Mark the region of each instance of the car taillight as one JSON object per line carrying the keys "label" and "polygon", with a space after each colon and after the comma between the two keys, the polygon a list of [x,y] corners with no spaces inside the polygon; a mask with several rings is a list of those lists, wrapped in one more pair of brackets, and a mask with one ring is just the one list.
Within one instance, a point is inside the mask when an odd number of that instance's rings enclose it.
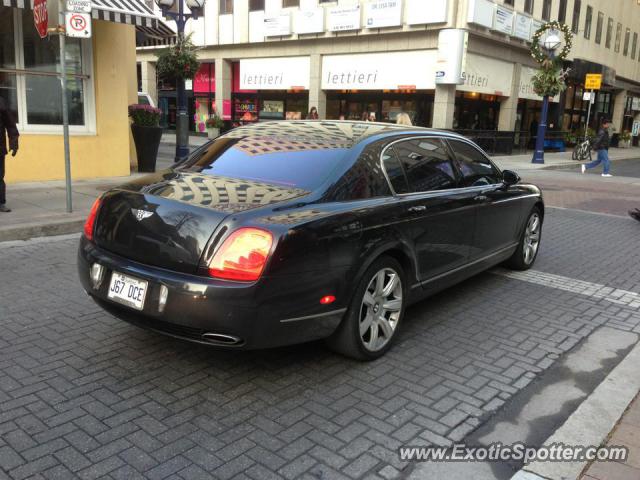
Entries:
{"label": "car taillight", "polygon": [[85,222],[84,227],[84,235],[88,240],[93,241],[94,226],[98,211],[101,204],[101,199],[99,198],[95,200],[92,206],[89,214]]}
{"label": "car taillight", "polygon": [[273,241],[273,237],[271,233],[265,230],[254,228],[243,227],[232,233],[224,242],[215,254],[209,265],[209,274],[213,277],[223,279],[241,281],[254,281],[260,278],[268,259]]}

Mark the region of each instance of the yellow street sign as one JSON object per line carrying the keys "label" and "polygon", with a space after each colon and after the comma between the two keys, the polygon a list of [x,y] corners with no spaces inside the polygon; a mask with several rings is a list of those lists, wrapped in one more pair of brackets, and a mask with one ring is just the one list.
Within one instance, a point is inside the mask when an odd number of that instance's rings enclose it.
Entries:
{"label": "yellow street sign", "polygon": [[588,90],[598,90],[601,88],[602,78],[602,74],[586,74],[585,83],[585,89]]}

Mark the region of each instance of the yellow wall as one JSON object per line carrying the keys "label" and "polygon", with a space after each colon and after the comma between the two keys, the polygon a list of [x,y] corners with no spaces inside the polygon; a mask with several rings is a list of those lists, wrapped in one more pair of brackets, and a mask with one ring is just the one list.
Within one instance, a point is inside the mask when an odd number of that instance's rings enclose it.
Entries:
{"label": "yellow wall", "polygon": [[[130,159],[136,155],[131,137],[127,109],[129,104],[136,103],[137,93],[135,46],[135,26],[93,20],[93,51],[96,124],[96,135],[71,135],[70,145],[72,174],[73,179],[130,175]],[[7,156],[6,174],[8,182],[53,180],[64,178],[64,152],[62,135],[46,135],[21,132],[20,148],[16,157]]]}

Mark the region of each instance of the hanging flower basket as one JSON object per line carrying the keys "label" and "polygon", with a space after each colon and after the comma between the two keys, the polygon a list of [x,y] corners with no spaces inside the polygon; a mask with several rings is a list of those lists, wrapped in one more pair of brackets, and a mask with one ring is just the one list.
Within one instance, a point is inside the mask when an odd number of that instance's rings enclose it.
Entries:
{"label": "hanging flower basket", "polygon": [[178,40],[176,44],[162,51],[158,54],[157,69],[158,74],[161,78],[169,80],[185,80],[194,78],[199,68],[199,64],[196,53],[197,49],[191,40],[190,36]]}
{"label": "hanging flower basket", "polygon": [[[543,25],[533,34],[531,49],[531,55],[541,66],[540,70],[535,74],[532,80],[533,89],[536,94],[545,97],[547,96],[554,97],[562,92],[566,89],[566,78],[570,70],[562,68],[563,63],[567,58],[570,53],[572,46],[573,34],[567,25],[557,21],[553,21]],[[564,38],[564,45],[560,51],[552,58],[545,52],[543,47],[540,42],[544,35],[551,30],[555,30],[561,32]]]}

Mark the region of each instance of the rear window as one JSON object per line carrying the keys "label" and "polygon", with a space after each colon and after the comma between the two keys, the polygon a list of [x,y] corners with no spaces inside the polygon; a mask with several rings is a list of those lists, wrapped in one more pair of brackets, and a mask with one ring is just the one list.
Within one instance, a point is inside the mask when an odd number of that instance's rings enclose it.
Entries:
{"label": "rear window", "polygon": [[309,191],[314,190],[320,186],[343,159],[348,150],[343,144],[329,142],[325,140],[317,141],[307,138],[249,137],[244,138],[222,137],[196,151],[192,156],[179,166],[179,169],[211,175],[229,177],[297,188]]}

